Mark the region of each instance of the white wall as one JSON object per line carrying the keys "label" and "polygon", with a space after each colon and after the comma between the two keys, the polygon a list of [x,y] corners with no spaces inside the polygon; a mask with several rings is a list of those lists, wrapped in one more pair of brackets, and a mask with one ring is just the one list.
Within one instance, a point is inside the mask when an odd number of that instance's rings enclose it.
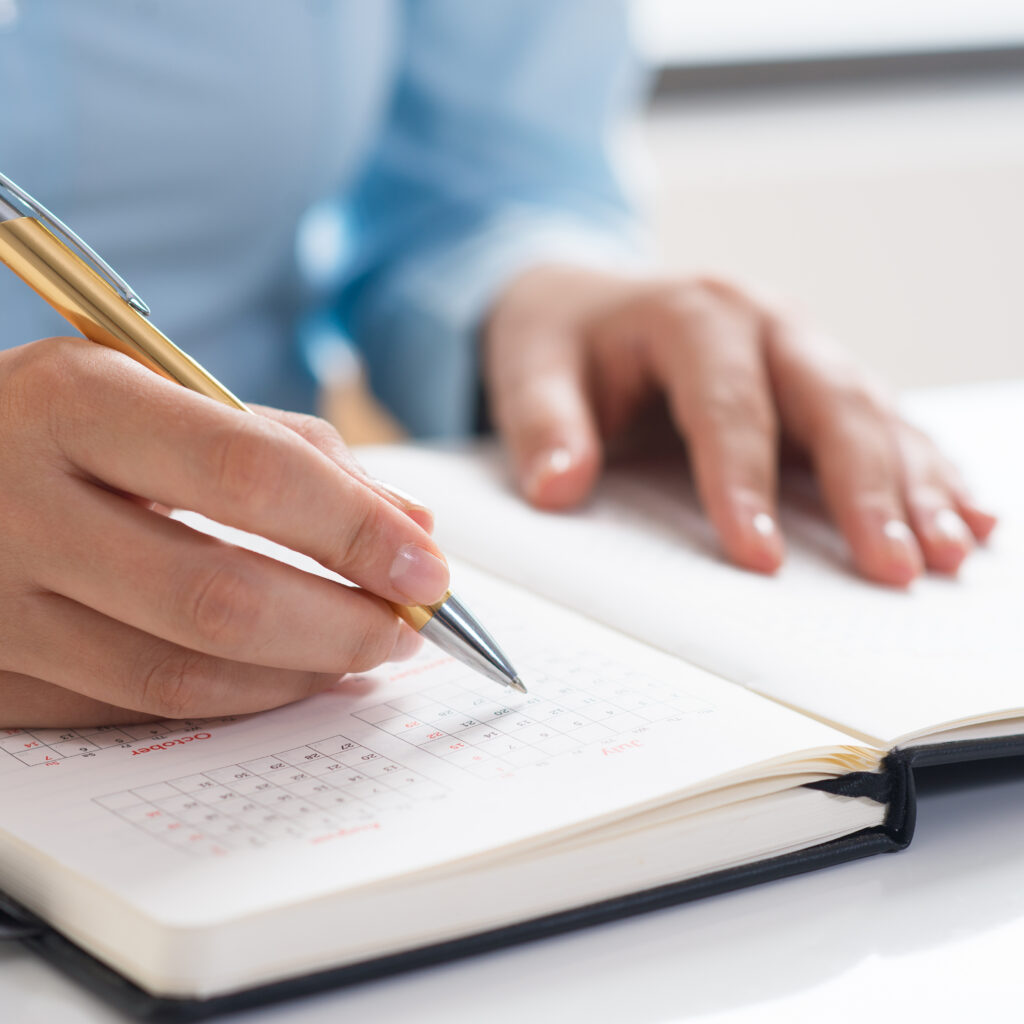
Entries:
{"label": "white wall", "polygon": [[769,284],[798,299],[808,313],[899,384],[930,384],[1024,374],[1024,74],[1018,77],[853,89],[817,89],[713,99],[683,98],[658,104],[642,126],[657,183],[650,214],[665,258],[673,267],[726,269]]}
{"label": "white wall", "polygon": [[1024,4],[1015,0],[792,0],[631,0],[636,40],[642,52],[655,63],[701,64],[742,61],[964,49],[1018,45],[1024,41]]}

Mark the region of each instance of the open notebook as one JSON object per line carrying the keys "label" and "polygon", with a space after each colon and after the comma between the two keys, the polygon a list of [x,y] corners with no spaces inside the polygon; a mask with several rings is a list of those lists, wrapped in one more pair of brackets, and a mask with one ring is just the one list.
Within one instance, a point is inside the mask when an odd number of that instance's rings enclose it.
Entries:
{"label": "open notebook", "polygon": [[[907,595],[864,584],[850,575],[835,537],[814,515],[792,506],[782,520],[791,544],[787,567],[773,581],[722,564],[677,467],[661,465],[614,471],[589,509],[573,517],[536,514],[513,497],[493,453],[398,448],[364,451],[369,468],[434,505],[442,548],[452,553],[456,590],[495,631],[531,690],[525,697],[504,690],[430,649],[411,662],[345,680],[332,692],[275,712],[237,719],[122,728],[0,733],[0,881],[30,945],[137,1014],[185,1019],[436,960],[907,844],[913,827],[913,763],[983,757],[1024,749],[1024,647],[1018,622],[1024,590],[1024,503],[1019,482],[1000,465],[1001,442],[1024,432],[1024,389],[1006,386],[921,396],[914,410],[961,455],[972,450],[975,481],[1004,517],[990,548],[973,557],[959,581],[924,579]],[[222,530],[228,538],[291,558],[260,540]]]}

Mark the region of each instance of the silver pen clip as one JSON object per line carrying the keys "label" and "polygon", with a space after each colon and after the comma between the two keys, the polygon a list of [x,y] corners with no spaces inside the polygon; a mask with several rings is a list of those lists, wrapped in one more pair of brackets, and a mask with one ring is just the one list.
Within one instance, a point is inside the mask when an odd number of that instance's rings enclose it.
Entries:
{"label": "silver pen clip", "polygon": [[119,274],[74,232],[57,217],[9,178],[0,173],[0,191],[6,191],[22,207],[27,207],[27,215],[35,217],[77,251],[92,268],[103,277],[128,305],[144,316],[150,317],[150,309]]}

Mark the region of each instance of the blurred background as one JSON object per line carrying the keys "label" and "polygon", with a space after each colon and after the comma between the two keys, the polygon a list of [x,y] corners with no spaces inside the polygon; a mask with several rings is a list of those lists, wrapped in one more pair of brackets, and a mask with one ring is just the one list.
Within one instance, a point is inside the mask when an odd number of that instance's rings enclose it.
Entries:
{"label": "blurred background", "polygon": [[645,146],[647,212],[663,259],[672,267],[728,270],[782,291],[817,322],[900,386],[945,384],[1024,374],[1024,2],[1017,0],[809,0],[715,0],[632,0],[636,44],[657,75],[654,95],[636,134]]}
{"label": "blurred background", "polygon": [[[662,263],[678,271],[720,271],[776,290],[900,389],[1024,376],[1024,2],[1017,0],[802,0],[630,0],[635,44],[654,81],[650,100],[622,146]],[[391,439],[401,432],[382,411],[349,393],[329,402],[327,411],[351,441]]]}

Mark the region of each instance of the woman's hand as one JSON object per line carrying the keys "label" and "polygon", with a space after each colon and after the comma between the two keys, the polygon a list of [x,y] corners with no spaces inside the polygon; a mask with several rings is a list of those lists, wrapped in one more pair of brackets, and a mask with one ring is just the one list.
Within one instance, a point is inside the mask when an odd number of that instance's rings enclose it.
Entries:
{"label": "woman's hand", "polygon": [[[425,604],[439,599],[449,584],[447,565],[429,536],[430,513],[389,493],[360,470],[335,431],[321,420],[270,411],[254,416],[232,410],[166,381],[122,355],[88,342],[65,338],[42,341],[0,354],[0,720],[3,726],[98,724],[156,716],[173,718],[249,712],[294,701],[331,685],[342,675],[413,653],[420,641],[383,600]],[[156,506],[188,509],[302,552],[367,590],[348,588],[203,535],[160,513]]]}
{"label": "woman's hand", "polygon": [[954,470],[925,436],[900,419],[879,389],[836,347],[810,335],[791,318],[732,285],[709,277],[640,282],[577,269],[552,266],[533,268],[514,281],[497,301],[485,329],[485,375],[492,412],[511,453],[521,490],[537,506],[554,509],[573,506],[587,497],[599,474],[605,442],[620,434],[657,400],[664,399],[676,430],[687,443],[699,496],[728,557],[738,565],[762,572],[775,571],[784,555],[775,513],[779,442],[792,442],[809,457],[830,513],[849,544],[857,569],[871,580],[904,587],[926,568],[953,574],[974,545],[991,531],[996,520],[973,504]]}

